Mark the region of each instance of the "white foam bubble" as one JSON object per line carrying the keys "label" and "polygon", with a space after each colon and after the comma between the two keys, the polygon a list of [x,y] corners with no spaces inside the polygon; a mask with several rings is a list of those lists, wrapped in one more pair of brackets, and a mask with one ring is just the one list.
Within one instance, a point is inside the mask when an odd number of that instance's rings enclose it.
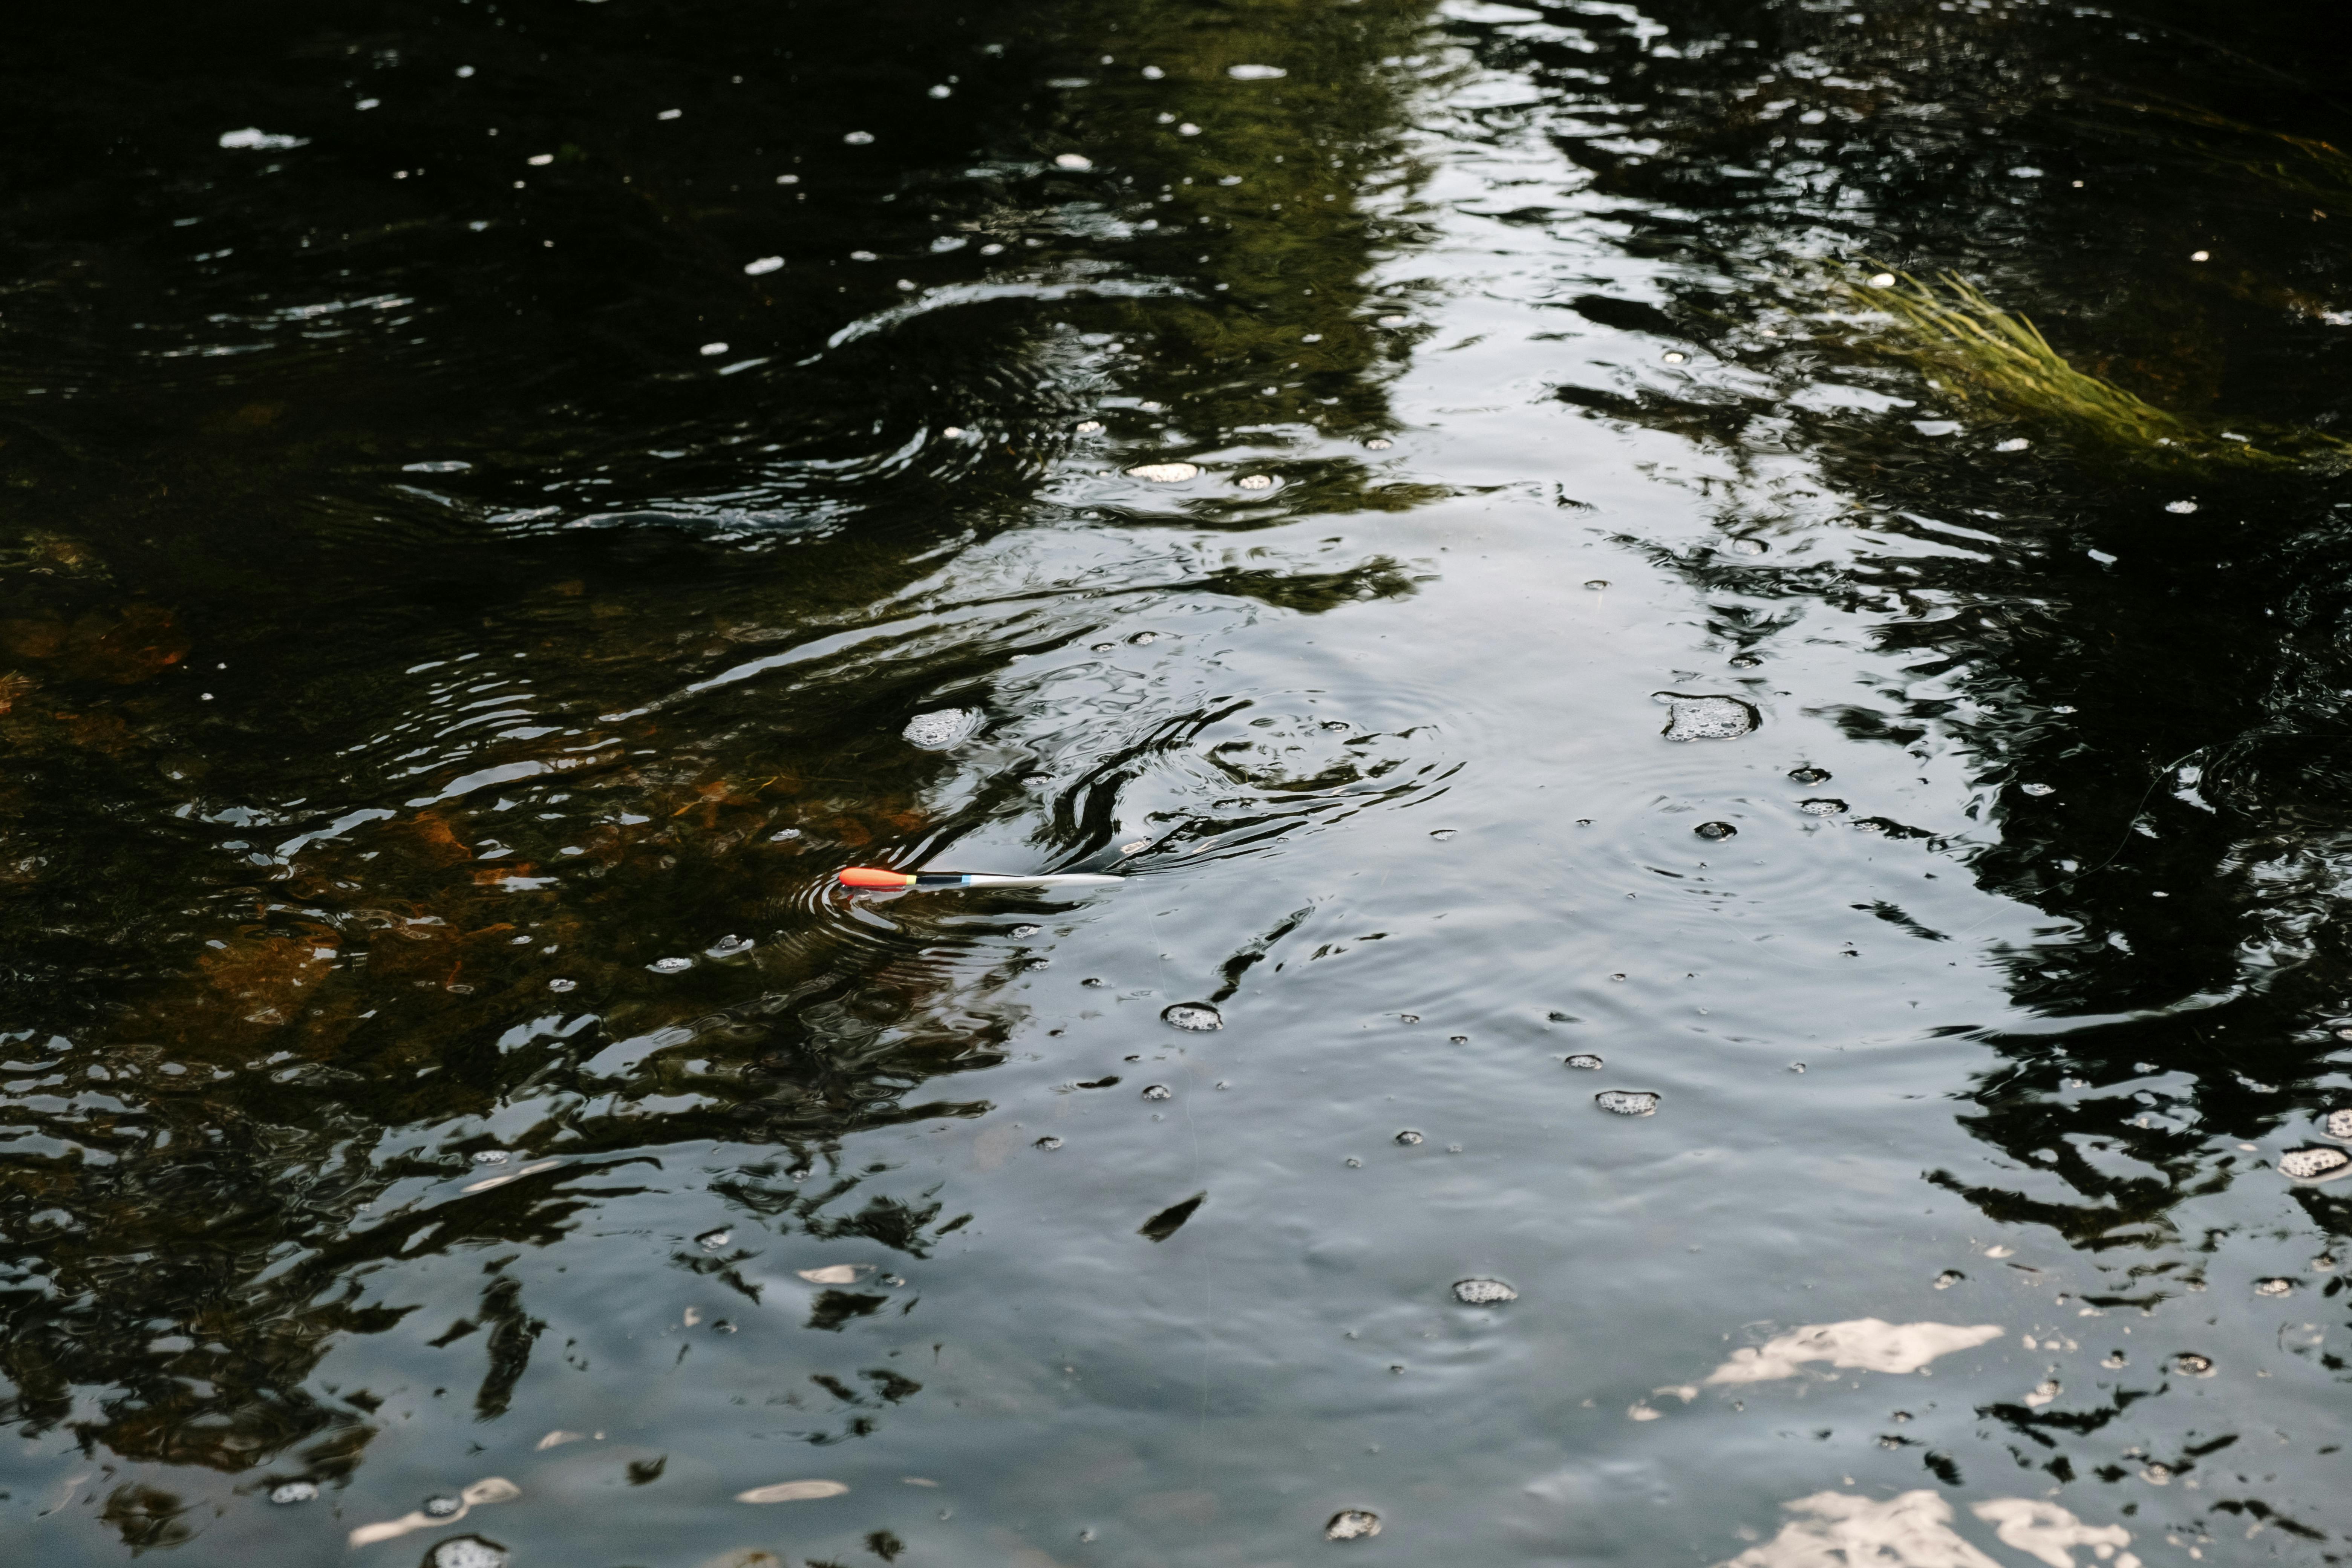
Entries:
{"label": "white foam bubble", "polygon": [[1517,1300],[1518,1291],[1501,1280],[1479,1278],[1458,1280],[1452,1288],[1455,1299],[1465,1304],[1477,1306],[1498,1304]]}
{"label": "white foam bubble", "polygon": [[903,737],[911,744],[925,750],[948,750],[970,738],[981,727],[982,716],[976,710],[948,709],[918,715],[909,720],[902,731]]}

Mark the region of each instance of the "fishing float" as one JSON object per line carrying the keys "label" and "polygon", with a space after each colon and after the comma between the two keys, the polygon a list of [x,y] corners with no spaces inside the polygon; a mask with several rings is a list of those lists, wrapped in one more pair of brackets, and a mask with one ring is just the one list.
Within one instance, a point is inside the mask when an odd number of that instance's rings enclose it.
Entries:
{"label": "fishing float", "polygon": [[875,868],[854,867],[842,869],[836,875],[840,886],[846,889],[866,891],[938,891],[971,889],[1092,887],[1121,884],[1126,879],[1115,875],[1068,873],[1019,876],[984,873],[944,872],[903,873]]}

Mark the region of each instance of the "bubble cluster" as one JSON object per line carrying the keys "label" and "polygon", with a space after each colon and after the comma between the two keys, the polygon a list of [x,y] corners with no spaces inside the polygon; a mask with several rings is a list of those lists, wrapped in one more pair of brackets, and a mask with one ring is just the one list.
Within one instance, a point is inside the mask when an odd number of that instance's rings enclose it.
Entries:
{"label": "bubble cluster", "polygon": [[1836,798],[1818,797],[1802,800],[1797,803],[1797,810],[1808,815],[1821,816],[1842,814],[1849,809],[1846,802]]}
{"label": "bubble cluster", "polygon": [[1519,1294],[1514,1288],[1497,1279],[1474,1278],[1456,1281],[1452,1288],[1455,1299],[1464,1304],[1478,1306],[1497,1304],[1516,1300]]}
{"label": "bubble cluster", "polygon": [[1643,1117],[1654,1114],[1661,1098],[1654,1092],[1611,1090],[1595,1094],[1595,1102],[1601,1109],[1616,1115],[1631,1117]]}
{"label": "bubble cluster", "polygon": [[2326,1131],[2330,1138],[2352,1140],[2352,1109],[2332,1110],[2326,1119]]}
{"label": "bubble cluster", "polygon": [[301,1503],[315,1500],[320,1493],[316,1484],[307,1480],[296,1480],[283,1483],[272,1488],[268,1494],[268,1500],[274,1505],[289,1505]]}
{"label": "bubble cluster", "polygon": [[2340,1149],[2326,1145],[2315,1145],[2286,1152],[2278,1158],[2277,1168],[2283,1174],[2295,1180],[2315,1180],[2339,1174],[2352,1164],[2352,1155]]}
{"label": "bubble cluster", "polygon": [[948,709],[913,716],[902,731],[903,738],[918,748],[928,750],[947,750],[970,738],[980,727],[982,716],[974,710]]}
{"label": "bubble cluster", "polygon": [[2214,1363],[2211,1358],[2194,1352],[2181,1352],[2173,1358],[2172,1365],[2175,1372],[2183,1376],[2206,1377],[2213,1374]]}
{"label": "bubble cluster", "polygon": [[1829,781],[1832,775],[1827,770],[1807,765],[1790,770],[1787,775],[1792,782],[1804,786],[1815,786]]}
{"label": "bubble cluster", "polygon": [[1140,1091],[1140,1097],[1148,1100],[1163,1101],[1172,1099],[1172,1090],[1169,1086],[1162,1084],[1153,1084],[1146,1087]]}
{"label": "bubble cluster", "polygon": [[426,1568],[507,1568],[510,1554],[506,1549],[476,1535],[467,1535],[442,1542],[432,1549],[426,1559]]}
{"label": "bubble cluster", "polygon": [[1424,1142],[1424,1135],[1417,1131],[1407,1129],[1396,1133],[1393,1140],[1398,1145],[1408,1146],[1418,1145]]}
{"label": "bubble cluster", "polygon": [[1671,718],[1662,732],[1666,739],[1678,742],[1738,738],[1754,731],[1761,721],[1758,710],[1739,699],[1723,696],[1687,696],[1668,692],[1656,692],[1653,699],[1669,706]]}
{"label": "bubble cluster", "polygon": [[1564,1065],[1572,1069],[1597,1070],[1604,1065],[1603,1058],[1598,1055],[1587,1053],[1577,1053],[1564,1058]]}
{"label": "bubble cluster", "polygon": [[1711,821],[1696,826],[1693,831],[1697,837],[1712,841],[1720,841],[1736,836],[1738,829],[1730,823],[1720,821]]}
{"label": "bubble cluster", "polygon": [[1333,1515],[1326,1525],[1324,1532],[1327,1540],[1341,1542],[1363,1539],[1378,1535],[1382,1528],[1381,1521],[1377,1514],[1362,1510],[1346,1510]]}
{"label": "bubble cluster", "polygon": [[1161,1019],[1172,1027],[1188,1032],[1207,1032],[1223,1029],[1223,1022],[1221,1013],[1213,1005],[1203,1003],[1182,1003],[1172,1005],[1163,1010]]}

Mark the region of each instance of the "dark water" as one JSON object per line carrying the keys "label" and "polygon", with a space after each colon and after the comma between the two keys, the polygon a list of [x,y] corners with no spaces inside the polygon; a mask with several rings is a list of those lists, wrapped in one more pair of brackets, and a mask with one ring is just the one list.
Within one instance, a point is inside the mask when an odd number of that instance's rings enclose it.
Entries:
{"label": "dark water", "polygon": [[[10,1562],[697,1568],[1475,1562],[1958,1565],[2339,1560],[2352,1186],[2292,1178],[2352,1103],[2352,495],[2328,433],[2352,396],[2347,63],[2329,6],[1360,3],[794,5],[388,3],[33,10],[11,23],[0,268],[0,865],[6,1115],[0,1143],[0,1556]],[[1957,275],[2038,321],[2070,361],[2211,432],[2303,431],[2298,464],[2109,440],[1895,356],[1842,285],[1883,265]],[[1119,889],[844,900],[829,879],[848,864],[1131,872]],[[1327,1542],[1343,1510],[1377,1514],[1378,1536]],[[1170,1027],[1176,1003],[1213,1005],[1221,1031]]]}

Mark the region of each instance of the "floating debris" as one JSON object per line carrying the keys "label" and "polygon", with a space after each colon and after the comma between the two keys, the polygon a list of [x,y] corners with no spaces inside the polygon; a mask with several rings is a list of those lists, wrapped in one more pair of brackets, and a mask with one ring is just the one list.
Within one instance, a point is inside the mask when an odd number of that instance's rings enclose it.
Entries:
{"label": "floating debris", "polygon": [[1364,445],[1367,449],[1373,450],[1381,450],[1390,449],[1393,444],[1390,439],[1378,437],[1374,437],[1367,440]]}
{"label": "floating debris", "polygon": [[1222,1029],[1224,1024],[1221,1014],[1213,1005],[1204,1003],[1179,1003],[1165,1008],[1160,1015],[1163,1022],[1177,1029],[1189,1032],[1209,1032]]}
{"label": "floating debris", "polygon": [[2128,1363],[2126,1353],[2119,1350],[2112,1352],[2099,1363],[2102,1367],[2110,1370],[2119,1370],[2126,1366]]}
{"label": "floating debris", "polygon": [[645,966],[650,971],[657,973],[669,974],[682,973],[694,967],[694,961],[691,957],[674,956],[658,959]]}
{"label": "floating debris", "polygon": [[1453,838],[1457,836],[1458,830],[1451,828],[1440,828],[1430,831],[1429,837],[1433,839],[1443,842]]}
{"label": "floating debris", "polygon": [[735,1501],[752,1504],[764,1504],[824,1499],[842,1495],[851,1490],[847,1485],[837,1481],[820,1479],[804,1479],[776,1483],[746,1490],[736,1494]]}
{"label": "floating debris", "polygon": [[1829,781],[1832,775],[1826,770],[1808,765],[1791,769],[1787,775],[1792,782],[1804,786],[1815,786]]}
{"label": "floating debris", "polygon": [[2140,1474],[2142,1479],[2152,1485],[2161,1486],[2168,1484],[2174,1474],[2171,1468],[2160,1462],[2152,1461],[2142,1468]]}
{"label": "floating debris", "polygon": [[1769,546],[1764,541],[1748,537],[1739,537],[1733,540],[1730,547],[1735,553],[1750,556],[1757,556],[1767,552]]}
{"label": "floating debris", "polygon": [[2180,1375],[2202,1378],[2214,1375],[2215,1364],[2211,1358],[2194,1352],[2180,1352],[2172,1359],[2172,1369]]}
{"label": "floating debris", "polygon": [[2258,1279],[2253,1285],[2255,1293],[2262,1296],[2276,1298],[2289,1295],[2294,1289],[2294,1281],[2290,1279],[2279,1277]]}
{"label": "floating debris", "polygon": [[559,994],[570,992],[577,988],[577,982],[568,978],[555,978],[549,981],[549,989]]}
{"label": "floating debris", "polygon": [[1660,1097],[1653,1092],[1610,1090],[1595,1094],[1595,1102],[1600,1108],[1615,1115],[1630,1117],[1644,1117],[1654,1114],[1659,1103]]}
{"label": "floating debris", "polygon": [[2192,514],[2199,510],[2199,502],[2188,500],[2178,500],[2166,504],[2164,509],[2167,512],[2176,514]]}
{"label": "floating debris", "polygon": [[1147,1100],[1162,1101],[1172,1099],[1172,1090],[1169,1086],[1162,1084],[1153,1084],[1146,1087],[1140,1091],[1141,1097]]}
{"label": "floating debris", "polygon": [[1084,436],[1100,433],[1104,427],[1103,423],[1090,419],[1079,422],[1074,428],[1076,434]]}
{"label": "floating debris", "polygon": [[1609,580],[1596,579],[1586,580],[1582,585],[1586,589],[1591,591],[1603,591],[1609,588],[1611,584]]}
{"label": "floating debris", "polygon": [[2023,1402],[2029,1408],[2040,1408],[2055,1401],[2063,1392],[2062,1384],[2055,1379],[2047,1379],[2025,1395]]}
{"label": "floating debris", "polygon": [[1668,351],[1662,355],[1663,362],[1671,364],[1678,364],[1685,363],[1688,357],[1686,353],[1681,351]]}
{"label": "floating debris", "polygon": [[1379,1515],[1367,1510],[1347,1510],[1335,1514],[1327,1523],[1324,1533],[1327,1540],[1340,1542],[1364,1539],[1378,1535],[1383,1527]]}
{"label": "floating debris", "polygon": [[1276,481],[1272,476],[1261,474],[1254,474],[1242,477],[1235,481],[1238,488],[1249,490],[1261,490],[1273,488]]}
{"label": "floating debris", "polygon": [[727,1228],[718,1228],[701,1234],[693,1239],[707,1251],[717,1252],[728,1247],[732,1239],[731,1230]]}
{"label": "floating debris", "polygon": [[1404,1146],[1412,1146],[1420,1144],[1424,1142],[1424,1135],[1417,1131],[1408,1129],[1401,1131],[1394,1135],[1393,1142]]}
{"label": "floating debris", "polygon": [[747,276],[761,276],[782,270],[786,262],[782,256],[770,256],[757,258],[745,264],[742,269]]}
{"label": "floating debris", "polygon": [[2037,797],[2045,796],[2054,793],[2054,786],[2040,783],[2027,783],[2020,786],[2021,792],[2028,795]]}
{"label": "floating debris", "polygon": [[1201,469],[1194,464],[1180,462],[1140,465],[1125,470],[1130,477],[1156,483],[1174,483],[1191,480],[1198,476]]}
{"label": "floating debris", "polygon": [[1063,1141],[1060,1137],[1049,1134],[1039,1138],[1034,1142],[1033,1147],[1040,1151],[1049,1152],[1063,1147]]}
{"label": "floating debris", "polygon": [[751,950],[756,944],[755,940],[730,934],[722,938],[705,950],[705,955],[716,959],[720,959],[734,956]]}
{"label": "floating debris", "polygon": [[497,1165],[508,1163],[509,1155],[507,1151],[495,1149],[474,1152],[470,1157],[473,1163],[483,1165]]}
{"label": "floating debris", "polygon": [[1669,740],[1680,742],[1742,737],[1755,730],[1760,721],[1759,710],[1741,700],[1721,696],[1689,696],[1664,691],[1654,693],[1654,700],[1670,706],[1670,721],[1661,732]]}
{"label": "floating debris", "polygon": [[1156,1244],[1168,1239],[1189,1220],[1205,1200],[1206,1194],[1203,1191],[1155,1215],[1139,1228],[1139,1233]]}
{"label": "floating debris", "polygon": [[1711,821],[1696,826],[1693,831],[1697,837],[1712,841],[1720,841],[1736,836],[1738,831],[1734,825],[1720,821]]}
{"label": "floating debris", "polygon": [[2305,1181],[2326,1180],[2341,1174],[2352,1164],[2352,1154],[2330,1145],[2315,1145],[2285,1152],[2277,1160],[2277,1168],[2281,1173],[2292,1179]]}
{"label": "floating debris", "polygon": [[1993,450],[2000,453],[2012,453],[2028,449],[2031,444],[2029,440],[2023,437],[2011,437],[1994,444]]}
{"label": "floating debris", "polygon": [[[455,1503],[444,1512],[413,1511],[397,1520],[360,1526],[348,1532],[348,1544],[354,1549],[462,1519],[474,1508],[513,1500],[521,1495],[520,1489],[503,1478],[490,1477],[465,1488],[456,1499],[438,1497],[426,1500],[427,1510]],[[478,1543],[498,1552],[495,1564],[505,1563],[504,1548],[491,1547],[489,1542]],[[459,1541],[478,1541],[473,1537],[464,1537]],[[457,1543],[445,1541],[444,1547]]]}
{"label": "floating debris", "polygon": [[1603,1058],[1598,1055],[1588,1053],[1577,1053],[1564,1058],[1564,1065],[1571,1069],[1587,1070],[1597,1070],[1604,1065]]}
{"label": "floating debris", "polygon": [[1749,1383],[1796,1377],[1805,1363],[1826,1361],[1834,1368],[1909,1374],[1941,1356],[1980,1345],[2003,1336],[2000,1325],[1960,1326],[1932,1322],[1894,1324],[1874,1318],[1805,1326],[1767,1341],[1762,1346],[1738,1348],[1704,1380],[1708,1385]]}
{"label": "floating debris", "polygon": [[1227,75],[1233,79],[1248,81],[1276,79],[1287,77],[1286,68],[1263,64],[1238,64],[1227,68]]}
{"label": "floating debris", "polygon": [[1466,1305],[1480,1306],[1498,1304],[1517,1300],[1519,1294],[1514,1288],[1500,1280],[1487,1278],[1474,1278],[1456,1281],[1451,1289],[1457,1301]]}
{"label": "floating debris", "polygon": [[1948,1269],[1939,1273],[1933,1283],[1936,1289],[1944,1290],[1966,1280],[1967,1276],[1960,1271]]}
{"label": "floating debris", "polygon": [[840,1264],[796,1271],[797,1277],[812,1284],[833,1286],[856,1284],[875,1273],[875,1265]]}
{"label": "floating debris", "polygon": [[284,1482],[272,1488],[267,1495],[269,1502],[275,1505],[293,1505],[314,1500],[319,1496],[319,1488],[308,1479]]}
{"label": "floating debris", "polygon": [[1824,816],[1842,814],[1849,809],[1847,803],[1840,799],[1826,797],[1819,797],[1799,801],[1796,809],[1805,814],[1817,816]]}
{"label": "floating debris", "polygon": [[903,738],[917,748],[938,751],[947,750],[971,737],[981,727],[983,716],[975,710],[948,709],[917,715],[909,720],[902,731]]}
{"label": "floating debris", "polygon": [[1094,166],[1092,161],[1085,155],[1074,153],[1065,153],[1056,155],[1053,161],[1055,168],[1074,172],[1090,171]]}
{"label": "floating debris", "polygon": [[265,132],[256,126],[225,132],[219,136],[217,145],[224,150],[256,151],[286,151],[309,144],[309,139],[285,134]]}

